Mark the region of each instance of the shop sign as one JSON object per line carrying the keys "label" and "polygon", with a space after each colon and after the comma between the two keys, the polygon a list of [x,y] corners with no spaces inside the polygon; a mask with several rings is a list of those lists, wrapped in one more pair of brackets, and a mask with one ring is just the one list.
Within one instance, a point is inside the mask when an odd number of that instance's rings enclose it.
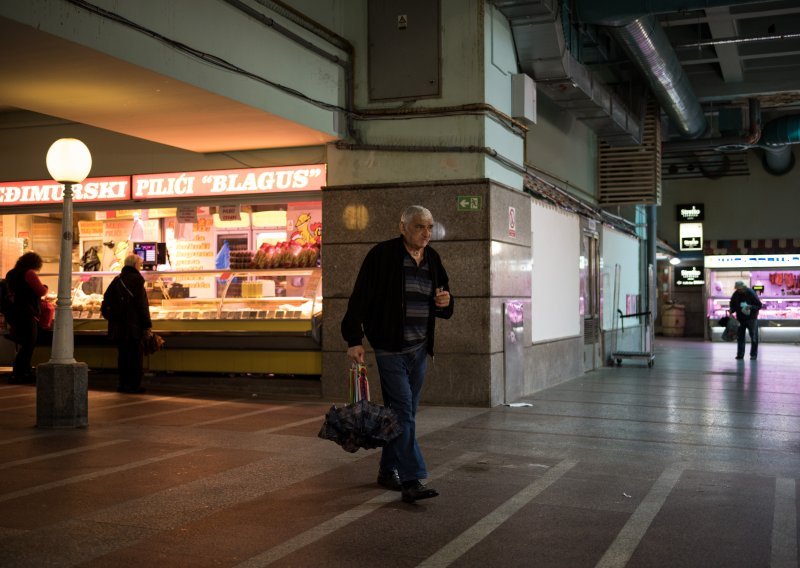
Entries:
{"label": "shop sign", "polygon": [[676,206],[677,214],[677,222],[689,222],[704,221],[704,204],[698,203],[694,204],[680,204]]}
{"label": "shop sign", "polygon": [[132,176],[132,199],[139,200],[192,197],[222,197],[226,196],[320,190],[326,181],[326,166],[322,164],[297,166],[230,170],[202,171],[139,175]]}
{"label": "shop sign", "polygon": [[[40,181],[6,182],[0,183],[0,206],[32,205],[58,203],[63,201],[64,186],[52,180],[42,180]],[[73,202],[104,201],[122,201],[130,198],[130,177],[87,178],[82,184],[73,184]]]}
{"label": "shop sign", "polygon": [[742,268],[765,267],[796,267],[800,266],[800,254],[776,254],[772,255],[719,255],[705,256],[705,266],[712,268]]}
{"label": "shop sign", "polygon": [[80,235],[82,239],[95,238],[103,238],[104,225],[102,221],[85,221],[83,220],[78,222]]}
{"label": "shop sign", "polygon": [[197,211],[197,207],[178,207],[176,213],[177,223],[196,223],[198,218]]}
{"label": "shop sign", "polygon": [[219,211],[219,216],[220,220],[225,221],[239,221],[241,218],[241,213],[239,205],[235,204],[236,205],[226,205],[220,206]]}
{"label": "shop sign", "polygon": [[702,223],[681,223],[679,230],[680,245],[679,249],[682,251],[703,251],[703,234]]}
{"label": "shop sign", "polygon": [[674,268],[674,280],[676,287],[682,287],[704,285],[704,266],[701,264],[695,264],[693,265],[679,265]]}

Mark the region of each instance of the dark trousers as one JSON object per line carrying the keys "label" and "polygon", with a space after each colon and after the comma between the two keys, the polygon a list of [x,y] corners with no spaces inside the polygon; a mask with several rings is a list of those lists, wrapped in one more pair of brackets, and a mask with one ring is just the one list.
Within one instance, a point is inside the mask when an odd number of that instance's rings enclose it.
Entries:
{"label": "dark trousers", "polygon": [[127,340],[118,344],[118,358],[119,390],[134,390],[140,388],[143,375],[143,352],[141,342],[134,340]]}
{"label": "dark trousers", "polygon": [[427,468],[416,439],[415,422],[418,405],[427,367],[427,351],[424,343],[414,351],[409,353],[398,353],[376,354],[384,405],[396,411],[402,430],[401,434],[382,449],[379,469],[383,474],[396,469],[402,482],[427,478]]}
{"label": "dark trousers", "polygon": [[13,338],[18,347],[15,359],[13,365],[13,380],[19,382],[28,382],[33,381],[33,373],[31,365],[31,361],[38,334],[38,326],[35,320],[31,319],[28,321],[15,322],[12,331]]}
{"label": "dark trousers", "polygon": [[743,357],[745,352],[745,345],[746,341],[745,334],[745,329],[749,334],[751,342],[750,353],[750,357],[757,357],[758,347],[758,320],[755,318],[749,318],[749,319],[742,321],[737,331],[737,357]]}

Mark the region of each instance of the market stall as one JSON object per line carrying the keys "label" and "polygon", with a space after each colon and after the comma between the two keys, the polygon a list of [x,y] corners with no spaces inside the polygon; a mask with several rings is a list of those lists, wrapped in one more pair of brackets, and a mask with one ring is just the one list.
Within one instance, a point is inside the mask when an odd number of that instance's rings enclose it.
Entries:
{"label": "market stall", "polygon": [[[322,270],[320,261],[322,204],[318,193],[324,183],[324,165],[201,172],[183,172],[116,178],[131,181],[108,202],[76,199],[76,226],[73,255],[72,293],[76,358],[94,368],[116,368],[116,350],[106,337],[106,323],[99,314],[102,295],[129,253],[141,256],[154,330],[166,338],[168,348],[147,358],[146,366],[152,371],[250,373],[273,375],[320,375],[321,367]],[[13,205],[3,209],[3,264],[7,270],[23,251],[44,250],[45,264],[40,277],[54,291],[57,286],[57,256],[48,251],[57,240],[59,200],[55,191],[49,204],[29,204],[20,214]],[[31,187],[40,182],[16,182],[17,191],[10,184],[0,184],[0,195],[38,195]],[[34,364],[49,359],[48,336],[44,334]]]}
{"label": "market stall", "polygon": [[721,341],[722,328],[717,321],[728,312],[735,281],[740,280],[758,293],[763,306],[759,314],[759,323],[760,341],[769,342],[800,342],[800,254],[777,254],[775,255],[722,255],[705,257],[706,277],[705,295],[707,310],[706,338],[715,341]]}

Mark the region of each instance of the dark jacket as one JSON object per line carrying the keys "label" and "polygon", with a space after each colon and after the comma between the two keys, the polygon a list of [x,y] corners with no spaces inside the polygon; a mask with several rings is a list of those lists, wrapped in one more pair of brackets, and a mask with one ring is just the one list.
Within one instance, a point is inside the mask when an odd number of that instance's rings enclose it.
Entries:
{"label": "dark jacket", "polygon": [[[375,245],[365,257],[356,280],[341,327],[341,333],[349,347],[361,344],[365,334],[373,348],[391,351],[400,351],[403,347],[405,308],[405,295],[403,266],[405,251],[402,236]],[[449,292],[449,279],[437,252],[429,246],[424,249],[429,268],[434,291],[438,286]],[[451,295],[450,304],[444,308],[436,308],[431,297],[431,312],[434,317],[429,318],[427,334],[427,352],[433,356],[435,317],[448,319],[453,315],[454,301]]]}
{"label": "dark jacket", "polygon": [[[736,290],[733,294],[730,301],[730,311],[736,315],[736,319],[741,323],[758,317],[758,312],[761,308],[762,304],[755,291],[750,288],[745,288],[742,290]],[[750,315],[746,315],[742,312],[741,303],[746,302],[751,308]]]}
{"label": "dark jacket", "polygon": [[[41,297],[47,293],[47,287],[41,284],[35,272],[31,269],[24,271],[15,269],[9,271],[6,276],[10,292],[13,296],[13,303],[10,312],[10,319],[12,323],[18,322],[19,323],[30,320],[38,319],[41,307]],[[37,290],[31,285],[29,281],[33,281],[38,288]],[[28,272],[31,272],[33,276],[27,277]]]}
{"label": "dark jacket", "polygon": [[108,316],[108,334],[110,338],[119,342],[128,341],[138,341],[142,339],[146,330],[152,327],[152,323],[149,310],[149,304],[142,275],[134,267],[124,266],[119,276],[112,281],[104,294],[103,305],[103,313]]}

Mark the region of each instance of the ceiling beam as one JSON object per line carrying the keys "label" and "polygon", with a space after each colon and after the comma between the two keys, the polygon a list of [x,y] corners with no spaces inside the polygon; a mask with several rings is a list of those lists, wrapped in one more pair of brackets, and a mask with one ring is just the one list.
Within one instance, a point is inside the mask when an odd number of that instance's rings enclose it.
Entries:
{"label": "ceiling beam", "polygon": [[[800,15],[800,7],[796,8],[791,8],[759,11],[735,13],[729,15],[735,20],[740,20],[760,18],[779,17],[790,15]],[[707,16],[678,16],[670,15],[669,19],[662,19],[660,22],[663,27],[695,26],[700,23],[708,23],[710,18]]]}
{"label": "ceiling beam", "polygon": [[[715,45],[723,80],[727,83],[741,82],[744,78],[743,67],[740,60],[737,45],[733,44]],[[714,7],[705,9],[708,20],[708,25],[713,38],[725,38],[736,37],[738,33],[735,20],[732,18],[728,7]]]}

